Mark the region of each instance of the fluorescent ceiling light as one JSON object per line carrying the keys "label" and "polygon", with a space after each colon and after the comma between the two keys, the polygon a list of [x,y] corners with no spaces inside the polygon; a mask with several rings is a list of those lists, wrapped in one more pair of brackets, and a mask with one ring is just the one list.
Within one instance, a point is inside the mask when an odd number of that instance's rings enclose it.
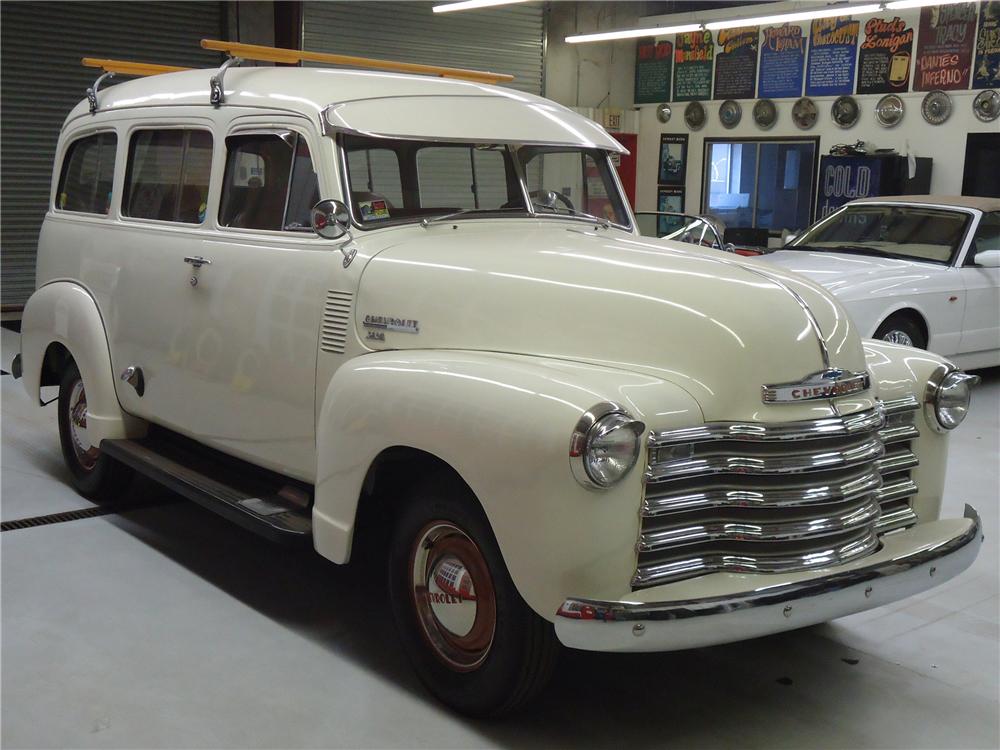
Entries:
{"label": "fluorescent ceiling light", "polygon": [[432,7],[433,13],[441,13],[474,9],[526,2],[529,0],[461,0],[463,1],[437,5]]}
{"label": "fluorescent ceiling light", "polygon": [[[862,15],[881,12],[882,4],[874,4],[828,6],[816,10],[778,14],[749,18],[724,20],[705,23],[705,28],[709,30],[715,30],[748,26],[772,25],[805,21],[856,14]],[[925,0],[902,0],[909,2],[922,2]],[[937,0],[927,0],[928,4],[933,1],[937,5]],[[892,7],[893,3],[889,3],[887,7]]]}
{"label": "fluorescent ceiling light", "polygon": [[684,25],[667,27],[657,27],[623,30],[577,35],[566,37],[564,41],[568,43],[581,43],[605,41],[652,36],[661,36],[669,34],[696,31],[703,29],[701,24],[696,23]]}
{"label": "fluorescent ceiling light", "polygon": [[947,5],[967,2],[970,0],[895,0],[885,3],[886,10],[900,10],[924,7],[934,5]]}
{"label": "fluorescent ceiling light", "polygon": [[683,25],[650,27],[576,35],[564,38],[566,43],[582,43],[607,41],[690,32],[705,29],[714,31],[723,29],[800,22],[841,16],[874,14],[888,10],[899,10],[934,5],[943,5],[967,2],[970,0],[893,0],[883,3],[829,5],[813,10],[776,14],[747,18],[712,21],[703,24],[695,23]]}

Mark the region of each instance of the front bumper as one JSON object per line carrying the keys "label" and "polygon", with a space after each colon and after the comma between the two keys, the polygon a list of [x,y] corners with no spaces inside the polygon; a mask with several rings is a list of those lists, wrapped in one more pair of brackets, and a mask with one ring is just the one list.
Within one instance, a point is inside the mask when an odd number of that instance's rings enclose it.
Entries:
{"label": "front bumper", "polygon": [[[670,601],[603,601],[584,599],[567,599],[557,613],[555,628],[559,640],[568,647],[598,651],[670,651],[736,641],[820,623],[903,599],[944,582],[971,566],[983,541],[982,523],[975,509],[966,504],[964,518],[927,523],[884,537],[882,550],[853,564],[817,577],[807,577],[775,584],[773,575],[745,576],[758,586],[739,593]],[[656,589],[637,592],[649,597]]]}

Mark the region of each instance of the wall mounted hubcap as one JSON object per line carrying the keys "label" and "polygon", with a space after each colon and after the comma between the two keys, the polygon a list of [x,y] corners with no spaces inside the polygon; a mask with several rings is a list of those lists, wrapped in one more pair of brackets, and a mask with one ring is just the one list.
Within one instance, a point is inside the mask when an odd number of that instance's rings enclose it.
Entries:
{"label": "wall mounted hubcap", "polygon": [[417,537],[411,554],[412,592],[414,606],[425,638],[437,658],[454,671],[472,671],[484,661],[492,645],[496,624],[496,605],[493,583],[486,563],[479,548],[461,529],[448,521],[434,521],[426,526]]}

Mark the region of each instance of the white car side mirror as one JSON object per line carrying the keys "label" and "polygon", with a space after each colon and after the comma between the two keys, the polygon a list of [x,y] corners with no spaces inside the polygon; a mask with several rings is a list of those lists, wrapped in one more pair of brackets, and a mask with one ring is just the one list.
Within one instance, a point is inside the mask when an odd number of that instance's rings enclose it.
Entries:
{"label": "white car side mirror", "polygon": [[975,265],[982,267],[993,268],[1000,267],[1000,250],[987,250],[978,252],[974,258]]}

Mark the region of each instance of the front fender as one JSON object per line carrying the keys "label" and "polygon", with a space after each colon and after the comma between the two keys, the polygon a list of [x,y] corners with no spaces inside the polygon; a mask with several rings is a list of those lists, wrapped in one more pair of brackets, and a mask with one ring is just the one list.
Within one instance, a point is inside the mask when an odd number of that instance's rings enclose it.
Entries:
{"label": "front fender", "polygon": [[125,413],[121,408],[115,392],[110,353],[103,321],[95,301],[82,286],[68,281],[48,283],[31,295],[23,311],[21,334],[21,349],[24,387],[34,400],[40,401],[41,377],[45,354],[53,342],[63,345],[73,358],[86,385],[88,431],[97,440],[142,436],[145,430],[144,422]]}
{"label": "front fender", "polygon": [[316,551],[337,563],[349,560],[358,502],[368,469],[383,450],[400,445],[426,451],[449,464],[472,489],[485,511],[513,580],[524,600],[540,615],[551,620],[562,601],[578,590],[617,596],[634,572],[644,457],[623,481],[609,490],[588,490],[574,479],[568,458],[571,430],[586,411],[603,400],[618,403],[649,426],[664,429],[699,423],[703,418],[695,401],[685,391],[663,380],[630,372],[533,357],[488,353],[426,350],[364,354],[339,368],[324,394],[317,434],[318,462],[313,522]]}

